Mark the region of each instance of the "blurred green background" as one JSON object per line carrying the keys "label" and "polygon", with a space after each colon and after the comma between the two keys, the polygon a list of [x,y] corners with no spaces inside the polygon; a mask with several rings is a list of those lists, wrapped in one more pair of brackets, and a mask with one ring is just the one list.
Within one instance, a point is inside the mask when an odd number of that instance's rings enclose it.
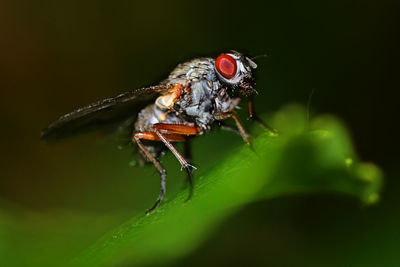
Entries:
{"label": "blurred green background", "polygon": [[[385,186],[380,202],[373,207],[364,207],[355,199],[332,195],[297,196],[283,197],[250,205],[224,223],[195,251],[171,264],[172,266],[237,265],[305,266],[309,265],[354,266],[392,266],[400,264],[400,241],[398,204],[400,200],[397,133],[399,85],[397,6],[389,1],[141,1],[4,1],[0,1],[0,87],[2,91],[2,102],[0,106],[1,131],[0,228],[0,262],[2,266],[12,265],[33,266],[42,264],[52,258],[61,261],[68,259],[92,243],[109,230],[151,206],[159,189],[158,177],[152,167],[130,167],[129,162],[135,158],[129,146],[118,149],[118,143],[113,136],[90,135],[52,145],[39,143],[39,133],[47,124],[61,115],[85,104],[131,89],[158,83],[179,63],[196,56],[216,56],[222,51],[234,49],[253,56],[263,54],[269,57],[258,59],[256,108],[259,113],[273,112],[285,104],[295,102],[306,105],[312,91],[311,114],[332,113],[341,118],[349,128],[361,159],[374,162],[381,166],[385,174]],[[194,160],[198,168],[207,169],[243,142],[234,134],[215,131],[208,135],[197,138],[193,143]],[[163,161],[169,170],[168,195],[179,191],[184,177],[174,159],[169,154]]]}

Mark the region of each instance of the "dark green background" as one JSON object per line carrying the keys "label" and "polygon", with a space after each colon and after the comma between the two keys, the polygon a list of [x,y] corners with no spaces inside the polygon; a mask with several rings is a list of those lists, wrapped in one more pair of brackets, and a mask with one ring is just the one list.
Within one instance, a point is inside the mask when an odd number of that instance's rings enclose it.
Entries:
{"label": "dark green background", "polygon": [[[3,244],[7,253],[15,253],[16,257],[41,252],[41,243],[36,247],[29,245],[41,236],[31,229],[46,228],[54,246],[64,246],[66,258],[89,244],[104,232],[150,206],[158,191],[158,177],[151,167],[133,167],[129,176],[126,171],[133,156],[128,146],[119,151],[114,137],[91,135],[49,146],[39,142],[39,133],[51,120],[82,105],[131,89],[153,84],[166,77],[171,69],[180,62],[196,56],[215,56],[224,50],[235,49],[253,56],[263,54],[269,57],[258,59],[256,108],[259,113],[274,111],[286,103],[297,102],[306,105],[312,91],[311,111],[315,114],[329,112],[341,117],[350,130],[357,150],[363,160],[376,162],[386,172],[385,188],[380,203],[373,207],[363,208],[356,200],[335,196],[298,196],[254,204],[228,221],[197,251],[176,263],[182,265],[245,264],[298,265],[323,264],[336,266],[351,265],[399,265],[400,240],[398,204],[399,198],[397,125],[398,121],[399,73],[397,27],[398,8],[389,1],[161,1],[6,1],[0,2],[0,87],[2,91],[0,110],[1,130],[1,161],[0,200],[2,213],[24,224],[15,227],[20,235],[13,238],[14,243]],[[233,134],[215,131],[194,141],[194,159],[198,168],[206,168],[241,144],[241,140]],[[163,161],[169,170],[168,186],[170,195],[180,189],[183,176],[173,158],[168,156]]]}

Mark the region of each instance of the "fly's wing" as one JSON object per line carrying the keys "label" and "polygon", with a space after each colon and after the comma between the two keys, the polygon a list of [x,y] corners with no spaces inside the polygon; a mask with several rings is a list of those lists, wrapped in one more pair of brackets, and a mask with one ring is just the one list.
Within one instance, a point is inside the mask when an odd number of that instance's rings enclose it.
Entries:
{"label": "fly's wing", "polygon": [[73,136],[77,134],[88,132],[94,130],[112,127],[127,121],[130,118],[136,115],[139,110],[148,102],[155,99],[159,95],[171,89],[169,85],[158,85],[160,86],[155,86],[138,89],[129,92],[123,93],[115,97],[106,99],[93,103],[62,116],[42,131],[41,135],[41,139],[45,141],[53,141]]}

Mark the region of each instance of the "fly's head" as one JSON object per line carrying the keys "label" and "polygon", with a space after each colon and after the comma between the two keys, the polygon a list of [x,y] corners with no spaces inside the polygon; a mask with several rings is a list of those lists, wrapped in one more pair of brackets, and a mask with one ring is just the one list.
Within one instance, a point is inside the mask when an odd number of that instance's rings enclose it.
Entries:
{"label": "fly's head", "polygon": [[233,51],[226,53],[222,54],[217,57],[214,68],[218,78],[221,82],[223,84],[231,88],[233,92],[238,93],[242,96],[246,96],[256,92],[254,88],[255,84],[252,71],[257,68],[257,65],[249,58],[235,51]]}

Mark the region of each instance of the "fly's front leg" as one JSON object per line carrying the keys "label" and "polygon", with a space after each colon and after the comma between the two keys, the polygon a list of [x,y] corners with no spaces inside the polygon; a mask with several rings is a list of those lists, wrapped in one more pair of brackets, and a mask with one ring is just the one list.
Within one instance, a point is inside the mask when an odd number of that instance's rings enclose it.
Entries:
{"label": "fly's front leg", "polygon": [[239,119],[234,112],[232,115],[232,117],[234,120],[239,131],[241,136],[248,146],[251,146],[250,136],[246,131],[241,123]]}
{"label": "fly's front leg", "polygon": [[262,126],[267,130],[273,133],[273,134],[277,134],[277,131],[273,128],[271,127],[257,116],[254,111],[254,105],[252,97],[250,96],[248,99],[248,110],[249,116],[251,120],[256,122],[260,124]]}
{"label": "fly's front leg", "polygon": [[251,146],[250,136],[245,130],[242,124],[237,116],[234,112],[219,112],[214,114],[214,118],[217,120],[224,120],[230,118],[231,118],[235,121],[236,125],[237,128],[244,141],[245,141],[248,146]]}
{"label": "fly's front leg", "polygon": [[239,135],[241,135],[238,129],[232,126],[226,124],[222,121],[218,121],[218,126],[222,129],[233,132]]}

